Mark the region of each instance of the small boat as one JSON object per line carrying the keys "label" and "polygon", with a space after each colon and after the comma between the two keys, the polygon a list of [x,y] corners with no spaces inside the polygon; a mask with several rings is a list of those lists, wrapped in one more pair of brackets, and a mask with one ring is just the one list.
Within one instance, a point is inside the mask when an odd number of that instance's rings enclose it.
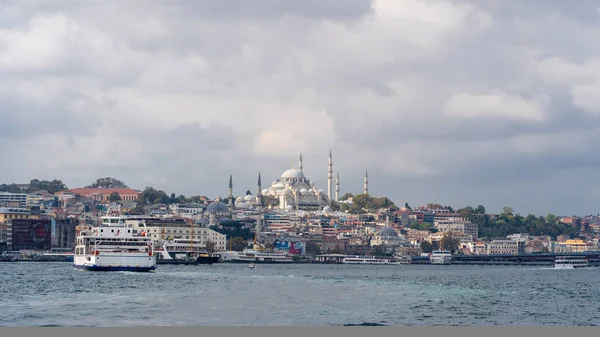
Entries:
{"label": "small boat", "polygon": [[255,265],[253,262],[249,264],[248,267],[249,268],[253,269],[257,267]]}

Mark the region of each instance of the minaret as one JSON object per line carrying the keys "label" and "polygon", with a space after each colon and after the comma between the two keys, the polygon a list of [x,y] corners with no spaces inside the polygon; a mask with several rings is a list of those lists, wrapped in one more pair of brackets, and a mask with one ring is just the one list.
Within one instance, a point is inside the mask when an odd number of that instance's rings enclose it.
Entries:
{"label": "minaret", "polygon": [[300,153],[299,162],[299,169],[302,173],[303,168],[303,164],[302,153]]}
{"label": "minaret", "polygon": [[364,189],[363,193],[366,195],[368,195],[368,173],[366,169],[365,173],[364,182]]}
{"label": "minaret", "polygon": [[229,186],[229,197],[228,208],[231,213],[233,210],[233,187],[232,176],[230,173]]}
{"label": "minaret", "polygon": [[258,188],[256,196],[257,207],[260,209],[261,209],[262,203],[262,195],[261,180],[261,176],[259,171],[258,178],[258,184],[257,188]]}
{"label": "minaret", "polygon": [[335,201],[338,202],[339,200],[339,194],[340,190],[339,181],[339,172],[336,172],[336,182],[335,197]]}
{"label": "minaret", "polygon": [[329,160],[328,167],[328,194],[327,194],[330,204],[332,199],[333,181],[333,168],[332,155],[332,151],[330,150]]}
{"label": "minaret", "polygon": [[257,202],[257,209],[259,213],[256,221],[255,234],[255,243],[260,240],[260,234],[262,226],[262,216],[263,218],[262,209],[262,205],[261,176],[259,172],[258,179],[258,189],[256,198]]}

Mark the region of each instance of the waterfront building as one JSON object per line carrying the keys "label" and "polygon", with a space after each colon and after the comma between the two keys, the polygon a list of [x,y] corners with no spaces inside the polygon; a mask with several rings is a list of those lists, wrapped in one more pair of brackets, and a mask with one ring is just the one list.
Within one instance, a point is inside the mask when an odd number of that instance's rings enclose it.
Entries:
{"label": "waterfront building", "polygon": [[592,242],[587,242],[583,240],[577,239],[570,239],[563,242],[555,244],[554,249],[554,253],[580,253],[594,251],[599,251],[598,246]]}
{"label": "waterfront building", "polygon": [[515,240],[506,239],[504,240],[492,240],[487,246],[487,253],[490,255],[515,255],[520,254],[524,252],[524,242]]}

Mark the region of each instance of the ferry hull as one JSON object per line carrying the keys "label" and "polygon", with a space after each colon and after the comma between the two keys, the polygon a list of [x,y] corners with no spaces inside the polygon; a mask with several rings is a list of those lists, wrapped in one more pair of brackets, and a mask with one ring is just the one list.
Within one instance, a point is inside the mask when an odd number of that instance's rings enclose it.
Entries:
{"label": "ferry hull", "polygon": [[149,272],[155,270],[157,266],[139,267],[116,266],[109,266],[87,265],[74,265],[75,268],[90,271],[118,271],[141,272]]}

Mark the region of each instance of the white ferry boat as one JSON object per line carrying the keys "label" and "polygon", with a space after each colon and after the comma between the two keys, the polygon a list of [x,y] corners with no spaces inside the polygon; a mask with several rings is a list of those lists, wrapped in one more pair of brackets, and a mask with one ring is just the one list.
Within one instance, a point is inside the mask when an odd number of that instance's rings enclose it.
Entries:
{"label": "white ferry boat", "polygon": [[566,269],[583,268],[588,267],[588,261],[585,256],[556,256],[555,259],[554,269]]}
{"label": "white ferry boat", "polygon": [[173,239],[171,240],[159,240],[155,241],[156,245],[154,252],[157,258],[157,264],[209,264],[218,263],[220,260],[220,254],[212,254],[208,252],[205,246],[205,243],[197,239]]}
{"label": "white ferry boat", "polygon": [[82,231],[76,239],[76,244],[74,256],[74,268],[95,271],[127,271],[146,272],[156,269],[156,258],[153,253],[153,242],[143,229],[141,233],[135,233],[133,227],[125,223],[125,217],[121,216],[118,207],[110,206],[107,216],[101,217],[101,224],[97,227],[92,228],[92,232]]}
{"label": "white ferry boat", "polygon": [[394,259],[390,258],[380,258],[372,256],[349,256],[342,259],[342,264],[361,264],[380,265],[384,265],[401,264]]}
{"label": "white ferry boat", "polygon": [[240,252],[226,252],[222,254],[223,262],[244,263],[248,263],[252,262],[256,263],[292,263],[294,259],[284,251],[280,251],[272,249],[266,249],[256,242],[252,248],[247,248]]}
{"label": "white ferry boat", "polygon": [[451,264],[452,256],[451,257],[451,252],[446,250],[434,250],[430,255],[430,263],[433,264]]}

